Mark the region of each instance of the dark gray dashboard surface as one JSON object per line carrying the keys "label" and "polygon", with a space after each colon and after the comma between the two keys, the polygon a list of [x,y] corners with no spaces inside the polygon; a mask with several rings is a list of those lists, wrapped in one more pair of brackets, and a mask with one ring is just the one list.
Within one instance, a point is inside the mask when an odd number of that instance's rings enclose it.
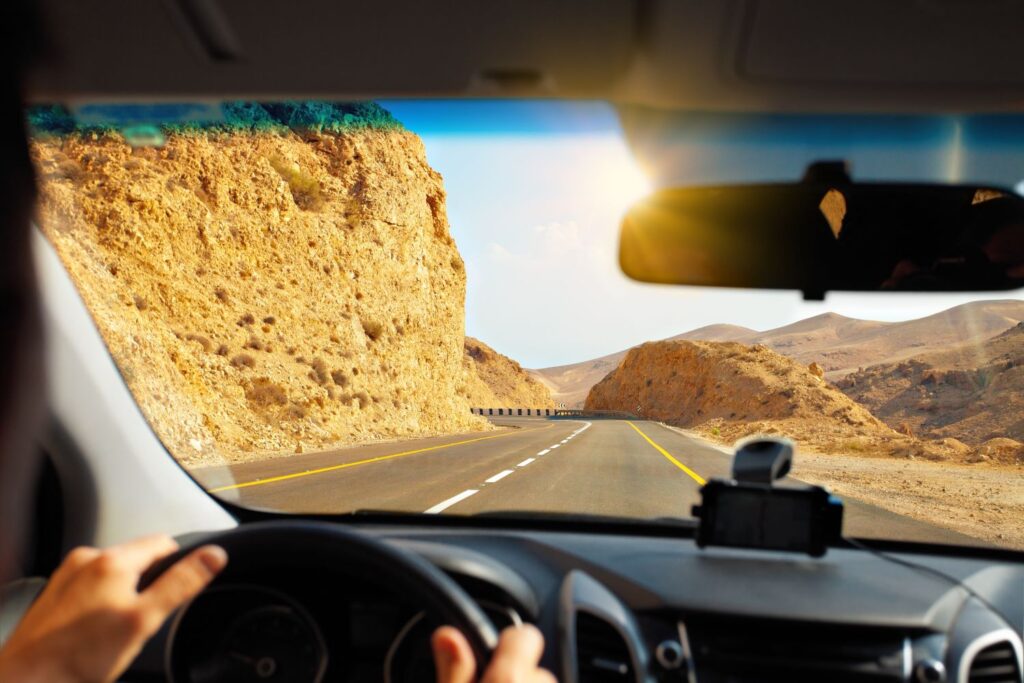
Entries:
{"label": "dark gray dashboard surface", "polygon": [[[967,590],[925,570],[917,571],[863,551],[833,549],[821,560],[783,553],[722,549],[698,549],[691,540],[596,534],[547,533],[534,531],[506,532],[377,530],[390,538],[449,544],[472,549],[519,572],[534,589],[547,592],[572,568],[583,569],[604,583],[633,609],[675,609],[683,612],[943,631],[947,629],[968,596]],[[905,553],[897,556],[962,581],[997,608],[1015,632],[1024,632],[1024,563]]]}

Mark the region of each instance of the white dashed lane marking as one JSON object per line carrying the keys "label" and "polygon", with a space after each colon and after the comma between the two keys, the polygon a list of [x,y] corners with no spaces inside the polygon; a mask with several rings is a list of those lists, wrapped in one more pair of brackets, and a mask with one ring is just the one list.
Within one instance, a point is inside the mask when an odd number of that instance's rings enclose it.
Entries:
{"label": "white dashed lane marking", "polygon": [[436,514],[477,493],[479,491],[475,489],[470,489],[448,499],[432,507],[425,511],[426,514]]}
{"label": "white dashed lane marking", "polygon": [[509,469],[510,470],[505,470],[485,480],[487,484],[488,483],[495,483],[499,481],[505,477],[513,473],[513,470]]}
{"label": "white dashed lane marking", "polygon": [[[480,489],[469,489],[432,507],[425,511],[426,514],[437,514],[458,503],[478,493]],[[584,431],[592,425],[588,421],[584,426],[569,435],[559,443],[553,445],[546,449],[540,451],[535,455],[540,456],[545,455],[556,449]],[[485,484],[493,484],[513,473],[513,469],[507,469],[485,480]],[[525,467],[534,462],[537,458],[531,457],[519,463],[516,467]]]}

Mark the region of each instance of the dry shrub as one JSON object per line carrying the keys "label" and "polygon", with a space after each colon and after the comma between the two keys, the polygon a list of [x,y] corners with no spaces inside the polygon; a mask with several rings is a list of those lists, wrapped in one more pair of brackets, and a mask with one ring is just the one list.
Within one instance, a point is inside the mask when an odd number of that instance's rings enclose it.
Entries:
{"label": "dry shrub", "polygon": [[232,365],[238,368],[253,368],[257,365],[255,359],[249,354],[242,353],[235,356],[231,359]]}
{"label": "dry shrub", "polygon": [[361,320],[362,327],[367,337],[372,341],[377,341],[383,334],[384,330],[384,326],[382,323],[375,321]]}
{"label": "dry shrub", "polygon": [[329,372],[326,363],[320,358],[316,358],[310,365],[312,369],[310,376],[316,383],[322,385],[326,384],[329,378]]}
{"label": "dry shrub", "polygon": [[288,401],[287,391],[281,386],[273,382],[267,378],[258,378],[251,383],[246,389],[245,394],[247,400],[260,406],[285,405]]}
{"label": "dry shrub", "polygon": [[202,347],[205,352],[210,352],[213,346],[211,341],[206,337],[202,335],[194,333],[189,333],[185,335],[185,340],[197,342]]}

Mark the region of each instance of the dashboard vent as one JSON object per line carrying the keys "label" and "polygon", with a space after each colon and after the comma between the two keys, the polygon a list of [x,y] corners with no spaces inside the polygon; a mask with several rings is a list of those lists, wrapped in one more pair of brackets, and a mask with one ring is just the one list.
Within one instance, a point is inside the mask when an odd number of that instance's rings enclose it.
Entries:
{"label": "dashboard vent", "polygon": [[635,680],[635,675],[630,651],[626,642],[616,628],[604,620],[584,612],[578,612],[576,618],[576,636],[578,679],[579,683],[618,683]]}
{"label": "dashboard vent", "polygon": [[783,681],[787,683],[828,681],[832,683],[903,682],[908,664],[904,635],[897,632],[879,632],[856,628],[825,625],[810,626],[755,620],[731,623],[692,621],[686,624],[697,671],[713,671],[727,681]]}
{"label": "dashboard vent", "polygon": [[1021,673],[1015,650],[1009,641],[1001,641],[983,649],[976,654],[970,665],[968,676],[968,683],[1018,683],[1021,679]]}

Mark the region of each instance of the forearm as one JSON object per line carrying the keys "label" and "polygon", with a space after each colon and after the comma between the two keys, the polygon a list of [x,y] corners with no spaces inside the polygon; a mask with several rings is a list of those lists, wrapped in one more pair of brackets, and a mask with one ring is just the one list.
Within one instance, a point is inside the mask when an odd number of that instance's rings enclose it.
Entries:
{"label": "forearm", "polygon": [[35,683],[75,683],[63,672],[58,669],[52,657],[47,657],[45,653],[32,651],[29,647],[8,646],[0,647],[0,682]]}

